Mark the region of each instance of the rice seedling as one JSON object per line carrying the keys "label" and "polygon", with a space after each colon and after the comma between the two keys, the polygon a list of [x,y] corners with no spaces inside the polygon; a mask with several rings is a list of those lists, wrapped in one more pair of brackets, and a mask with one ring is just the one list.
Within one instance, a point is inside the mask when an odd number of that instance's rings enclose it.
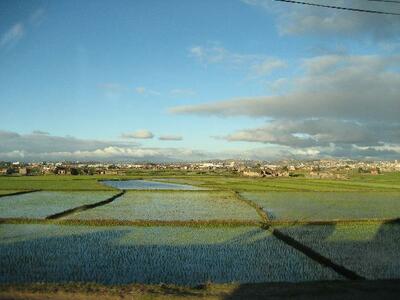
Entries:
{"label": "rice seedling", "polygon": [[400,217],[400,193],[392,192],[242,192],[242,197],[253,201],[262,207],[271,220],[338,220],[364,219],[395,218]]}
{"label": "rice seedling", "polygon": [[228,227],[208,228],[170,227],[141,227],[127,226],[111,227],[48,225],[15,225],[1,224],[0,229],[0,283],[52,282],[93,282],[107,284],[146,283],[166,283],[184,285],[195,285],[206,282],[222,283],[239,282],[264,282],[343,279],[332,271],[317,264],[299,252],[287,246],[272,236],[269,232],[257,227]]}
{"label": "rice seedling", "polygon": [[280,231],[318,252],[338,264],[344,266],[369,279],[391,279],[400,277],[400,253],[398,248],[400,244],[400,224],[373,224],[367,225],[332,225],[318,226],[312,225],[285,227],[278,228]]}
{"label": "rice seedling", "polygon": [[207,192],[203,191],[199,192],[182,192],[128,192],[124,195],[113,202],[109,204],[72,215],[66,218],[75,219],[106,219],[129,220],[162,220],[166,221],[179,220],[183,221],[198,220],[252,220],[261,221],[260,217],[255,209],[244,202],[237,199],[233,193],[223,192]]}
{"label": "rice seedling", "polygon": [[69,209],[86,204],[95,203],[106,199],[114,195],[116,192],[36,192],[32,193],[18,195],[1,197],[0,201],[0,218],[44,218],[50,215]]}

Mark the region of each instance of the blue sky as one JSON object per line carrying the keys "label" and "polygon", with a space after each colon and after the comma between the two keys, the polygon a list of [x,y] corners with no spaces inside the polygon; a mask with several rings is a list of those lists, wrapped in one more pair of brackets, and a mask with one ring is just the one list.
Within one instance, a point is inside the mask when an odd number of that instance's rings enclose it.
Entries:
{"label": "blue sky", "polygon": [[[241,1],[0,1],[0,102],[3,112],[0,121],[0,159],[122,159],[143,160],[223,158],[229,157],[265,159],[323,157],[398,157],[400,136],[396,133],[398,122],[392,114],[400,113],[399,100],[399,17],[369,15],[303,7],[271,1],[246,0]],[[400,11],[400,4],[362,4],[368,8]],[[358,98],[368,84],[367,79],[377,84],[369,96]],[[359,1],[343,1],[349,6],[360,7]],[[59,145],[52,151],[46,150],[50,143]],[[379,118],[373,120],[369,112],[376,112]],[[361,110],[360,113],[346,114],[349,110]],[[378,101],[386,101],[386,111]],[[354,70],[366,68],[358,75]],[[348,85],[356,87],[350,93]],[[42,144],[42,148],[29,145]],[[340,5],[342,1],[330,1]],[[77,145],[70,149],[67,144]]]}

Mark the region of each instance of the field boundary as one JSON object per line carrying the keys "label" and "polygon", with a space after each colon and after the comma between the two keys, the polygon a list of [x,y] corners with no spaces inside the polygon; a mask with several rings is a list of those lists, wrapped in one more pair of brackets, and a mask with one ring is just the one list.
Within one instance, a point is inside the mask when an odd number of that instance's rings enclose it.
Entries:
{"label": "field boundary", "polygon": [[289,246],[301,252],[311,259],[324,266],[330,268],[340,275],[344,276],[346,278],[352,280],[365,280],[366,278],[347,268],[343,266],[337,264],[333,262],[333,261],[314,250],[291,237],[274,228],[269,228],[269,230],[275,237],[283,242]]}
{"label": "field boundary", "polygon": [[267,214],[262,208],[262,207],[257,204],[253,201],[245,198],[237,191],[233,191],[235,198],[242,202],[243,202],[255,209],[257,213],[261,218],[263,221],[264,222],[269,224],[270,222],[270,220]]}
{"label": "field boundary", "polygon": [[90,209],[107,204],[113,201],[119,197],[125,194],[125,190],[105,200],[91,204],[87,204],[63,211],[64,212],[57,213],[46,217],[45,219],[58,219],[72,214],[77,212],[84,211]]}
{"label": "field boundary", "polygon": [[1,199],[1,197],[12,196],[20,195],[30,193],[41,191],[43,190],[26,190],[24,191],[20,191],[14,192],[7,194],[1,194],[0,197]]}
{"label": "field boundary", "polygon": [[204,227],[215,227],[224,226],[229,227],[252,226],[260,227],[264,224],[258,221],[230,220],[201,220],[179,221],[175,220],[171,221],[159,220],[117,220],[107,219],[84,220],[64,219],[53,219],[15,218],[0,218],[0,224],[44,224],[67,225],[97,226],[141,226],[145,227],[150,226],[169,226]]}
{"label": "field boundary", "polygon": [[374,219],[348,219],[320,220],[293,220],[295,221],[287,220],[277,220],[269,221],[268,224],[272,226],[285,226],[308,225],[345,225],[358,224],[362,225],[371,224],[397,223],[400,223],[400,218],[376,218]]}
{"label": "field boundary", "polygon": [[101,300],[126,299],[128,294],[131,299],[168,299],[172,300],[183,299],[288,299],[298,298],[303,299],[370,299],[397,299],[400,292],[400,279],[386,279],[384,280],[352,281],[322,281],[300,282],[296,283],[284,282],[234,283],[212,283],[196,286],[188,286],[168,284],[146,284],[136,283],[116,285],[107,285],[95,283],[77,283],[73,282],[59,283],[46,283],[8,284],[0,285],[0,299],[93,299]]}

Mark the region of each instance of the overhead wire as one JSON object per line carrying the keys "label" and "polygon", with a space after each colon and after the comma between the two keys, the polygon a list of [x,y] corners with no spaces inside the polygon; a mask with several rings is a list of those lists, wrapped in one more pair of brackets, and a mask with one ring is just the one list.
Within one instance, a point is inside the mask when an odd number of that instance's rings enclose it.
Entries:
{"label": "overhead wire", "polygon": [[377,2],[391,3],[400,4],[400,1],[394,0],[366,0],[364,1]]}
{"label": "overhead wire", "polygon": [[[273,0],[273,1],[290,3],[295,4],[305,5],[319,7],[342,10],[358,12],[367,13],[371,13],[385,15],[395,15],[400,16],[400,12],[398,13],[394,12],[390,12],[374,10],[364,9],[358,8],[354,8],[339,6],[328,5],[316,3],[306,2],[302,1],[286,0]],[[391,0],[387,0],[385,1],[389,1]],[[379,0],[374,0],[377,1]]]}

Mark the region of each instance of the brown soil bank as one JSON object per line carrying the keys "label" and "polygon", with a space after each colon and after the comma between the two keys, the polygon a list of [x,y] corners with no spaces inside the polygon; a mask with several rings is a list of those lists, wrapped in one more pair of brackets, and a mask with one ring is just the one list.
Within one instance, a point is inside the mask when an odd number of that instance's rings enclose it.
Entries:
{"label": "brown soil bank", "polygon": [[400,299],[400,280],[382,280],[380,281],[343,281],[291,283],[228,284],[211,284],[194,288],[165,285],[142,285],[138,284],[119,286],[105,286],[93,284],[34,284],[13,286],[7,285],[0,286],[0,299],[54,299],[58,300],[71,299],[105,300],[126,299],[222,299],[228,300],[233,299],[347,299]]}

